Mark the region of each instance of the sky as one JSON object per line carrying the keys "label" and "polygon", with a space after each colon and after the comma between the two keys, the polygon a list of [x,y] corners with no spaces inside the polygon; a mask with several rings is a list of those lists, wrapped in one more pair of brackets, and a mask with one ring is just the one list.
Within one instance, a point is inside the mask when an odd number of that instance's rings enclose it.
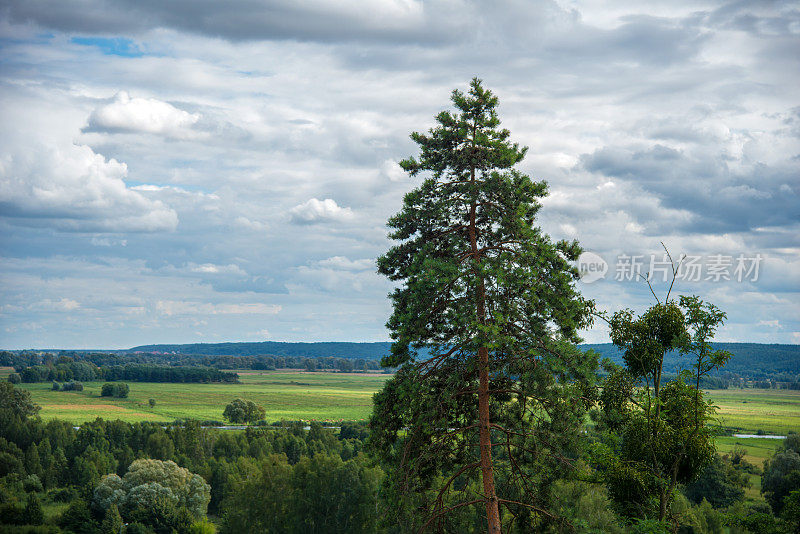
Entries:
{"label": "sky", "polygon": [[[800,344],[800,6],[797,2],[588,0],[475,2],[466,0],[337,2],[332,0],[212,1],[3,0],[0,11],[0,348],[125,348],[141,344],[240,341],[385,341],[392,285],[376,273],[375,259],[391,246],[385,223],[420,179],[406,176],[396,162],[418,152],[408,134],[433,127],[435,114],[450,107],[449,94],[478,76],[500,99],[500,117],[514,140],[530,149],[519,170],[551,186],[538,223],[555,239],[577,239],[587,252],[580,289],[600,310],[645,309],[654,302],[645,275],[661,299],[666,294],[664,245],[676,260],[686,255],[672,294],[698,294],[728,313],[717,340]],[[602,322],[581,334],[589,342],[608,342]]]}

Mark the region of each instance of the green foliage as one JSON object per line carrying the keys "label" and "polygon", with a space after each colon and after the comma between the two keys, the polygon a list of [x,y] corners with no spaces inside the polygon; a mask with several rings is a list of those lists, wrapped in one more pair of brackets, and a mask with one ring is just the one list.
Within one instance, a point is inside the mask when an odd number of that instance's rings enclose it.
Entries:
{"label": "green foliage", "polygon": [[[412,518],[409,529],[420,527],[429,516],[440,529],[444,510],[460,502],[474,500],[481,509],[483,500],[458,491],[478,480],[495,479],[499,501],[522,526],[539,522],[539,513],[529,511],[539,492],[564,470],[558,456],[573,455],[586,407],[579,399],[588,397],[596,360],[576,350],[577,330],[589,323],[590,303],[581,298],[574,286],[579,274],[570,262],[577,259],[581,249],[576,242],[553,242],[534,223],[547,189],[546,182],[536,182],[514,168],[528,150],[510,141],[510,131],[499,128],[498,99],[475,78],[466,94],[454,90],[451,99],[456,111],[442,111],[428,134],[412,133],[421,155],[399,163],[412,176],[423,175],[423,183],[405,196],[402,210],[387,222],[396,243],[378,262],[378,271],[400,285],[391,296],[395,310],[388,322],[394,344],[383,365],[401,367],[374,400],[372,446],[391,468],[386,490],[391,496],[386,512],[393,522]],[[474,444],[479,441],[484,452],[491,440],[502,444],[488,463]],[[479,417],[479,405],[486,406],[487,415]]]}
{"label": "green foliage", "polygon": [[189,527],[186,532],[188,534],[216,534],[216,529],[215,525],[206,519],[193,522]]}
{"label": "green foliage", "polygon": [[765,462],[761,485],[761,492],[771,507],[775,515],[780,515],[784,505],[784,501],[792,492],[800,490],[800,454],[790,448],[778,453],[769,460]]}
{"label": "green foliage", "polygon": [[744,497],[744,489],[750,485],[746,475],[735,469],[734,465],[717,455],[714,460],[701,471],[695,480],[686,485],[685,492],[686,496],[693,502],[698,504],[705,501],[715,508],[720,508],[730,506]]}
{"label": "green foliage", "polygon": [[[655,304],[639,317],[628,309],[614,313],[609,322],[612,341],[623,351],[624,369],[606,362],[609,373],[600,396],[601,414],[598,429],[619,435],[614,456],[596,460],[618,507],[626,515],[639,518],[653,516],[664,522],[678,484],[692,482],[714,459],[713,435],[709,424],[714,412],[713,406],[705,400],[700,384],[702,378],[725,363],[730,354],[712,348],[710,340],[726,316],[714,306],[703,302],[699,298],[680,296],[680,305],[668,300]],[[664,355],[676,349],[693,360],[689,368],[662,384]]]}
{"label": "green foliage", "polygon": [[363,457],[343,462],[339,457],[317,454],[312,457],[304,457],[292,467],[285,456],[273,455],[262,463],[255,474],[249,473],[238,481],[224,502],[225,515],[221,533],[257,532],[314,533],[366,533],[375,531],[378,490],[382,474],[380,469],[367,466]]}
{"label": "green foliage", "polygon": [[37,492],[42,492],[43,488],[41,481],[38,475],[34,474],[30,474],[22,481],[23,485],[23,489],[26,493]]}
{"label": "green foliage", "polygon": [[224,408],[223,417],[227,420],[233,423],[249,423],[258,421],[264,419],[266,413],[263,407],[259,406],[252,401],[236,398]]}
{"label": "green foliage", "polygon": [[8,377],[8,381],[12,384],[17,384],[21,383],[21,378],[19,374],[17,373],[10,373]]}
{"label": "green foliage", "polygon": [[0,382],[0,424],[9,423],[9,418],[19,418],[23,419],[35,415],[41,408],[31,401],[31,396],[29,392],[25,390],[15,388],[13,384],[9,382]]}
{"label": "green foliage", "polygon": [[105,513],[105,516],[101,525],[101,534],[123,534],[125,531],[124,523],[118,509],[116,504],[112,503]]}
{"label": "green foliage", "polygon": [[568,532],[572,530],[586,534],[621,534],[625,532],[622,523],[614,512],[609,498],[603,487],[578,481],[561,480],[554,483],[551,490],[551,497],[554,507],[554,511],[565,523],[558,528],[554,526],[551,530]]}
{"label": "green foliage", "polygon": [[59,526],[68,531],[78,534],[86,534],[95,533],[97,529],[97,525],[93,518],[88,505],[84,499],[78,499],[71,502],[68,508],[63,512],[58,521]]}
{"label": "green foliage", "polygon": [[101,396],[106,397],[126,398],[128,396],[130,388],[127,384],[123,383],[104,383],[101,389]]}
{"label": "green foliage", "polygon": [[[94,491],[93,504],[97,510],[105,513],[115,505],[126,519],[150,525],[157,530],[168,525],[174,526],[178,523],[190,523],[195,519],[204,518],[210,498],[210,486],[198,475],[192,473],[171,461],[164,462],[151,459],[135,460],[129,467],[127,473],[121,478],[115,474],[105,475]],[[183,519],[181,510],[187,510],[189,519]]]}

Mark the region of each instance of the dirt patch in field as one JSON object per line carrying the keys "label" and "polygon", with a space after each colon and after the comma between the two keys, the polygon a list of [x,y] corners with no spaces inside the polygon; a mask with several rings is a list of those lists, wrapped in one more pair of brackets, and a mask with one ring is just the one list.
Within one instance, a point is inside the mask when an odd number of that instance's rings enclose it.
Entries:
{"label": "dirt patch in field", "polygon": [[128,409],[119,406],[107,404],[52,404],[46,406],[47,409],[68,410],[80,409],[89,410],[98,410],[121,411],[129,411]]}
{"label": "dirt patch in field", "polygon": [[107,404],[55,404],[51,405],[46,405],[44,408],[48,410],[82,410],[92,416],[95,412],[114,412],[118,413],[122,412],[126,415],[150,419],[156,418],[156,414],[148,413],[136,412],[124,407]]}

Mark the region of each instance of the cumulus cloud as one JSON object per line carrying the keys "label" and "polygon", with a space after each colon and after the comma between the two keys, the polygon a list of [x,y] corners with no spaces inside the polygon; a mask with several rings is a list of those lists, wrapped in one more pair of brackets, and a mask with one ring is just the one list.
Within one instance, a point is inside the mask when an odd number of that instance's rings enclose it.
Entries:
{"label": "cumulus cloud", "polygon": [[87,125],[83,131],[88,132],[133,133],[146,133],[160,135],[167,137],[181,139],[198,137],[201,133],[192,129],[200,119],[200,115],[196,113],[189,113],[179,109],[166,102],[151,98],[131,98],[127,92],[121,90],[110,102],[97,108],[90,114]]}
{"label": "cumulus cloud", "polygon": [[380,167],[380,175],[393,182],[407,181],[408,177],[407,173],[402,169],[396,161],[389,159],[383,162]]}
{"label": "cumulus cloud", "polygon": [[4,145],[0,150],[0,205],[3,217],[13,224],[32,226],[52,226],[63,231],[90,232],[148,232],[174,230],[178,221],[177,214],[162,202],[148,199],[127,187],[124,181],[128,171],[126,165],[113,159],[108,160],[87,146],[73,145],[57,146],[45,145],[32,141],[28,144],[23,141],[15,145]]}
{"label": "cumulus cloud", "polygon": [[352,219],[354,215],[352,210],[348,207],[340,207],[334,200],[327,198],[323,200],[312,198],[290,210],[291,220],[298,224],[311,224],[321,222],[325,222],[344,221]]}

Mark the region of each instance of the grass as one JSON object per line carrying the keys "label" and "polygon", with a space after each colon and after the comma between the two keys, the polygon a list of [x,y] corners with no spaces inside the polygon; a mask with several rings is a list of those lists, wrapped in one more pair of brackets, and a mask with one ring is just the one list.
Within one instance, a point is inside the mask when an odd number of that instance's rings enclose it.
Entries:
{"label": "grass", "polygon": [[[99,396],[102,382],[86,382],[82,392],[53,392],[49,383],[25,384],[20,385],[30,391],[35,402],[42,406],[42,419],[62,418],[77,424],[98,417],[128,421],[170,421],[178,419],[222,420],[223,407],[236,397],[254,401],[265,408],[268,422],[282,419],[351,420],[367,419],[371,411],[373,394],[380,389],[389,375],[377,374],[345,374],[325,372],[279,371],[246,371],[239,371],[241,384],[172,384],[131,382],[129,399],[118,399]],[[755,433],[760,430],[772,434],[785,434],[791,431],[800,431],[800,391],[784,390],[730,389],[707,391],[708,397],[719,407],[718,420],[721,425],[745,433]],[[156,399],[156,406],[151,408],[148,403],[149,398]],[[11,369],[0,369],[1,380]]]}
{"label": "grass", "polygon": [[794,390],[754,389],[729,389],[727,390],[710,390],[706,392],[719,409],[717,417],[722,426],[746,433],[754,433],[760,430],[770,434],[779,434],[784,435],[791,431],[800,431],[800,391]]}
{"label": "grass", "polygon": [[[177,419],[221,420],[224,407],[237,396],[265,407],[268,422],[284,419],[325,420],[356,420],[369,418],[372,407],[372,396],[383,384],[389,375],[373,374],[352,374],[269,371],[239,371],[241,384],[185,384],[129,382],[130,392],[126,400],[100,396],[101,382],[85,382],[83,392],[51,391],[51,383],[20,384],[31,393],[34,401],[42,407],[40,415],[45,420],[57,418],[67,420],[76,424],[99,417],[127,421],[171,421]],[[151,397],[157,402],[152,409],[148,402]]]}

